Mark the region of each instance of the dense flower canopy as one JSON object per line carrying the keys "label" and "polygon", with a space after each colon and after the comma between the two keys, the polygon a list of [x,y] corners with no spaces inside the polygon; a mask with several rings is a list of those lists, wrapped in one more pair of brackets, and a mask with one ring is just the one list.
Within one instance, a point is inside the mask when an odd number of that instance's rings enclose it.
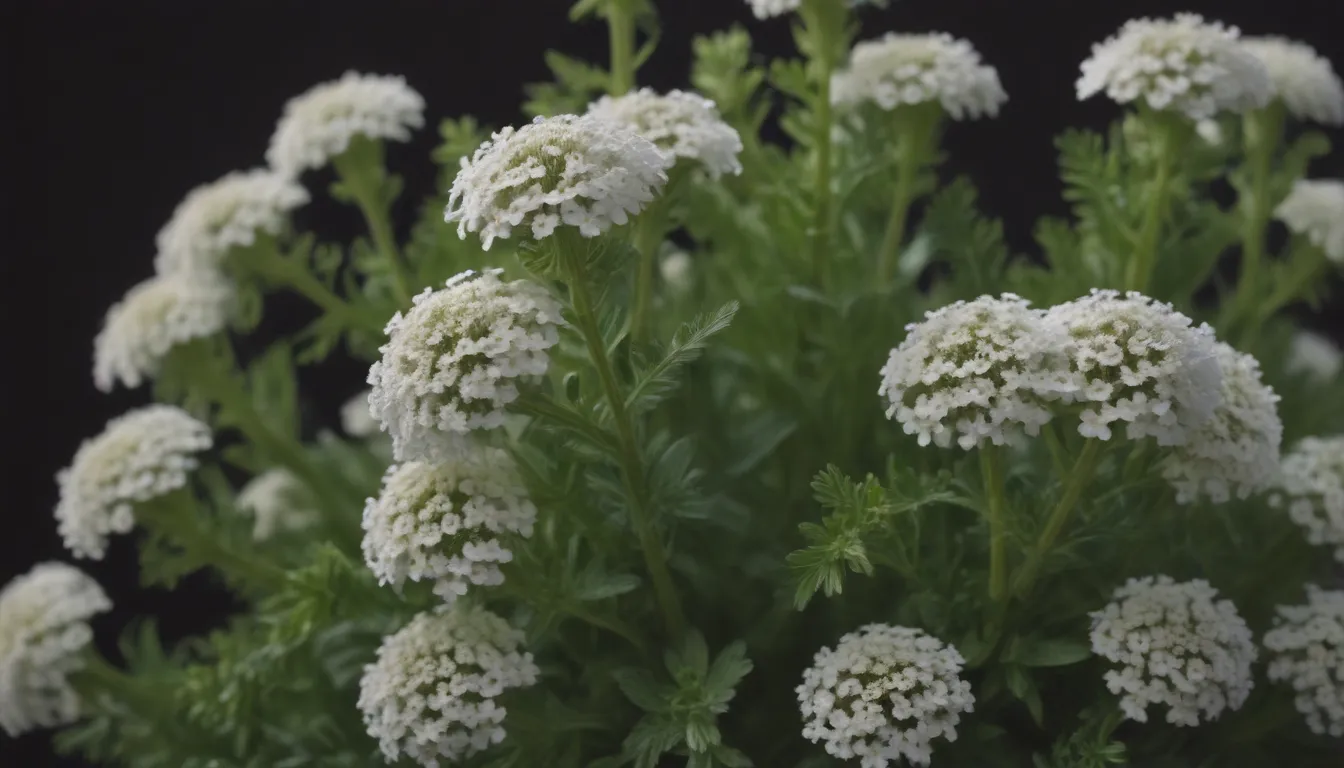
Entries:
{"label": "dense flower canopy", "polygon": [[1275,216],[1293,232],[1304,237],[1323,251],[1329,259],[1339,264],[1344,264],[1344,181],[1334,180],[1297,180],[1291,192],[1275,210]]}
{"label": "dense flower canopy", "polygon": [[1278,36],[1246,38],[1242,43],[1248,50],[1265,64],[1275,89],[1275,94],[1295,117],[1333,126],[1344,124],[1344,85],[1328,60],[1321,56],[1309,45]]}
{"label": "dense flower canopy", "polygon": [[1286,682],[1296,691],[1295,703],[1313,732],[1337,738],[1344,735],[1344,591],[1328,591],[1313,585],[1307,585],[1308,602],[1304,605],[1278,607],[1274,628],[1264,636],[1264,647],[1272,653],[1267,674],[1271,680]]}
{"label": "dense flower canopy", "polygon": [[589,106],[587,115],[623,125],[636,132],[673,158],[673,164],[682,160],[692,161],[714,178],[727,174],[739,174],[743,170],[738,158],[744,146],[736,130],[722,120],[713,101],[698,95],[677,90],[664,94],[646,88],[617,97],[605,96]]}
{"label": "dense flower canopy", "polygon": [[847,66],[832,78],[832,101],[843,106],[870,102],[885,110],[937,101],[952,119],[975,118],[996,115],[1007,98],[995,69],[982,63],[980,56],[969,42],[944,33],[918,34],[888,33],[884,38],[855,44]]}

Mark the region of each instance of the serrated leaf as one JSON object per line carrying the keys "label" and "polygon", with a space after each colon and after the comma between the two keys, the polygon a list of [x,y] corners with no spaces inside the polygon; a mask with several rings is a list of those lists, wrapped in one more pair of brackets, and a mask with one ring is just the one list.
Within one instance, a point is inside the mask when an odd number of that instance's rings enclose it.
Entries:
{"label": "serrated leaf", "polygon": [[717,701],[726,702],[731,699],[734,689],[741,680],[752,671],[754,665],[746,655],[746,644],[741,641],[735,641],[724,648],[714,660],[705,676],[704,685],[707,693]]}
{"label": "serrated leaf", "polygon": [[681,327],[673,338],[666,352],[660,361],[640,371],[626,399],[627,409],[634,413],[646,411],[654,407],[676,389],[679,383],[676,377],[681,368],[699,357],[711,338],[728,327],[731,323],[740,305],[735,301],[730,301],[711,314],[701,316]]}
{"label": "serrated leaf", "polygon": [[628,593],[638,588],[642,581],[637,577],[627,574],[603,574],[593,576],[582,581],[573,594],[574,599],[583,602],[596,601]]}
{"label": "serrated leaf", "polygon": [[637,668],[626,668],[612,671],[612,676],[620,689],[631,702],[647,712],[659,713],[667,711],[673,690],[669,686],[658,682],[649,671]]}

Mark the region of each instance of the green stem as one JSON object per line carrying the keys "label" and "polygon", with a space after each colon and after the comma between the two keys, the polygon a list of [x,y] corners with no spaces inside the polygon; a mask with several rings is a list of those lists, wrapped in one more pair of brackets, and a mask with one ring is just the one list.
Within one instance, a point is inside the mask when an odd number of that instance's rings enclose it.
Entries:
{"label": "green stem", "polygon": [[1041,433],[1050,454],[1053,467],[1057,477],[1061,483],[1065,482],[1068,476],[1065,458],[1067,454],[1055,424],[1051,421],[1043,427]]}
{"label": "green stem", "polygon": [[1026,597],[1032,589],[1044,562],[1068,522],[1080,499],[1083,492],[1095,473],[1100,455],[1102,441],[1090,437],[1086,441],[1063,488],[1060,498],[1049,517],[1026,561],[1014,580],[1014,592],[1020,597]]}
{"label": "green stem", "polygon": [[1250,346],[1261,325],[1281,309],[1300,297],[1319,277],[1327,262],[1325,255],[1319,248],[1312,246],[1302,248],[1295,254],[1286,278],[1279,282],[1275,290],[1263,303],[1259,303],[1250,319],[1250,325],[1246,332],[1243,346]]}
{"label": "green stem", "polygon": [[1174,160],[1174,149],[1170,127],[1160,125],[1155,127],[1156,166],[1150,195],[1140,231],[1138,244],[1130,261],[1126,284],[1126,289],[1142,292],[1147,291],[1154,267],[1162,228],[1162,222],[1168,203]]}
{"label": "green stem", "polygon": [[412,294],[408,276],[392,228],[388,208],[383,199],[383,190],[386,180],[381,142],[357,136],[345,152],[333,158],[333,164],[341,181],[365,218],[375,249],[386,262],[393,281],[393,287],[397,300],[404,306],[410,306]]}
{"label": "green stem", "polygon": [[140,505],[136,510],[137,521],[176,543],[202,560],[248,584],[272,592],[278,590],[284,583],[286,576],[284,571],[267,561],[250,557],[229,547],[224,541],[199,525],[195,501],[188,490],[182,489]]}
{"label": "green stem", "polygon": [[882,244],[878,259],[878,285],[885,285],[890,279],[899,249],[904,237],[916,173],[913,162],[903,155],[898,163],[895,189]]}
{"label": "green stem", "polygon": [[610,50],[610,78],[609,89],[612,96],[619,96],[627,93],[635,87],[634,46],[635,40],[635,20],[629,4],[626,0],[612,0],[608,4],[607,10]]}
{"label": "green stem", "polygon": [[1243,119],[1247,158],[1245,167],[1247,188],[1243,192],[1239,201],[1243,219],[1242,240],[1242,267],[1235,297],[1229,306],[1235,318],[1243,318],[1255,312],[1257,294],[1261,288],[1266,232],[1272,212],[1270,197],[1270,185],[1274,152],[1282,135],[1283,119],[1281,108],[1274,104],[1268,108],[1249,113]]}
{"label": "green stem", "polygon": [[316,278],[307,267],[293,259],[282,256],[272,243],[259,243],[256,247],[237,251],[238,257],[247,269],[278,285],[288,286],[331,315],[342,318],[348,327],[361,329],[377,335],[383,335],[385,323],[359,311]]}
{"label": "green stem", "polygon": [[573,616],[598,628],[603,629],[621,637],[627,641],[637,650],[642,653],[646,653],[648,649],[647,645],[636,630],[618,618],[608,618],[578,607],[572,607],[568,610]]}
{"label": "green stem", "polygon": [[686,625],[680,602],[667,565],[667,556],[653,525],[646,474],[635,433],[633,421],[628,410],[602,335],[589,290],[583,247],[561,234],[555,238],[556,247],[560,249],[560,259],[569,277],[569,288],[578,328],[584,339],[589,355],[595,367],[616,428],[620,449],[620,469],[629,500],[631,521],[654,587],[668,633],[675,639],[684,633]]}
{"label": "green stem", "polygon": [[891,277],[907,228],[910,206],[913,201],[916,184],[921,166],[927,159],[928,149],[942,117],[942,107],[935,103],[898,108],[892,115],[896,147],[895,160],[896,172],[894,193],[882,244],[877,260],[879,285],[885,284]]}
{"label": "green stem", "polygon": [[638,264],[632,303],[631,322],[631,340],[636,343],[642,343],[648,340],[653,293],[654,275],[658,247],[662,240],[662,226],[646,213],[636,225],[634,236],[634,246],[638,255]]}
{"label": "green stem", "polygon": [[71,674],[70,681],[84,703],[94,705],[106,701],[121,705],[145,719],[156,719],[155,715],[161,711],[166,699],[158,692],[146,689],[146,681],[135,677],[109,663],[98,651],[91,646],[80,656],[83,663],[80,669]]}
{"label": "green stem", "polygon": [[991,443],[980,446],[979,454],[989,527],[990,549],[988,591],[991,601],[1002,602],[1007,598],[1007,561],[1005,520],[1007,504],[1001,451]]}
{"label": "green stem", "polygon": [[811,63],[817,86],[813,132],[814,168],[813,191],[815,203],[812,238],[813,271],[820,281],[824,278],[830,240],[831,202],[832,198],[831,181],[833,109],[831,101],[831,81],[834,69],[834,31],[828,19],[830,11],[823,7],[813,7],[805,4],[803,10],[806,29],[812,38],[813,58]]}

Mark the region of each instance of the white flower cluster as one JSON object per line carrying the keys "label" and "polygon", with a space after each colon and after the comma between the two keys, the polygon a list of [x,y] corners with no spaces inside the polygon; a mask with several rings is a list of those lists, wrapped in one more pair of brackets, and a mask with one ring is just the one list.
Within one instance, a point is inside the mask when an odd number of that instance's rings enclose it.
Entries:
{"label": "white flower cluster", "polygon": [[119,381],[125,387],[134,388],[157,375],[166,356],[177,346],[212,336],[225,329],[235,305],[236,296],[232,283],[202,273],[184,273],[152,277],[131,288],[122,300],[109,309],[102,329],[94,340],[94,382],[99,391],[110,392]]}
{"label": "white flower cluster", "polygon": [[68,683],[68,676],[83,667],[82,652],[91,643],[93,635],[88,620],[97,614],[111,609],[111,602],[98,584],[80,570],[60,562],[44,562],[9,582],[0,593],[0,727],[12,738],[34,729],[58,727],[74,721],[81,713],[78,693]]}
{"label": "white flower cluster", "polygon": [[813,742],[824,741],[827,753],[839,759],[860,758],[863,768],[883,768],[890,763],[905,760],[917,765],[930,764],[933,740],[941,737],[954,742],[961,714],[973,711],[974,699],[969,683],[959,677],[964,660],[956,649],[918,629],[872,623],[842,637],[836,647],[819,650],[796,690],[804,722],[803,736]]}
{"label": "white flower cluster", "polygon": [[1344,562],[1344,435],[1324,438],[1311,437],[1300,440],[1282,462],[1279,491],[1270,501],[1276,506],[1286,506],[1289,517],[1304,530],[1308,542],[1314,545],[1334,546],[1337,560]]}
{"label": "white flower cluster", "polygon": [[363,553],[366,564],[382,583],[399,587],[408,578],[414,581],[433,580],[435,593],[451,604],[472,586],[500,585],[505,579],[498,565],[512,561],[512,553],[500,538],[511,534],[530,538],[537,513],[507,452],[496,448],[482,447],[442,464],[410,462],[388,468],[379,497],[367,500],[363,516]]}
{"label": "white flower cluster", "polygon": [[1113,290],[1093,290],[1088,296],[1054,307],[1047,312],[1047,322],[1067,335],[1066,351],[1076,378],[1073,398],[1085,404],[1078,430],[1084,436],[1110,440],[1114,421],[1125,421],[1127,438],[1132,440],[1152,436],[1164,447],[1184,443],[1188,431],[1209,420],[1220,401],[1221,379],[1213,332],[1207,325],[1194,328],[1191,320],[1171,307],[1136,292],[1121,295]]}
{"label": "white flower cluster", "polygon": [[258,541],[265,541],[282,532],[303,530],[317,523],[319,516],[305,487],[298,477],[286,469],[277,467],[268,470],[250,480],[238,493],[235,503],[239,511],[254,517],[253,538]]}
{"label": "white flower cluster", "polygon": [[970,43],[945,33],[917,34],[890,33],[881,39],[859,43],[854,46],[847,67],[832,77],[832,102],[838,105],[854,105],[872,101],[883,110],[935,101],[954,119],[995,116],[1007,97],[995,69],[982,63],[980,55]]}
{"label": "white flower cluster", "polygon": [[1166,576],[1132,579],[1115,591],[1112,601],[1103,610],[1092,613],[1091,643],[1094,652],[1119,667],[1104,674],[1109,691],[1120,696],[1120,708],[1128,719],[1147,723],[1150,705],[1167,706],[1166,722],[1187,727],[1217,718],[1225,709],[1240,709],[1254,685],[1251,667],[1258,654],[1251,632],[1231,601],[1217,599],[1217,591],[1202,579],[1178,583]]}
{"label": "white flower cluster", "polygon": [[621,125],[642,136],[671,157],[671,165],[683,158],[698,163],[714,179],[725,173],[740,174],[742,170],[738,157],[743,149],[742,139],[736,130],[721,119],[715,102],[697,94],[674,90],[663,96],[649,87],[617,97],[605,96],[589,105],[587,115]]}
{"label": "white flower cluster", "polygon": [[1289,112],[1297,118],[1334,126],[1344,124],[1344,85],[1328,60],[1321,56],[1309,45],[1279,37],[1244,38],[1243,45],[1265,64],[1277,95]]}
{"label": "white flower cluster", "polygon": [[204,278],[220,268],[223,259],[231,249],[253,245],[259,232],[276,236],[284,229],[290,211],[310,201],[305,189],[284,176],[269,170],[253,170],[246,172],[233,172],[216,181],[193,189],[178,206],[170,220],[158,234],[155,267],[159,274],[199,273]]}
{"label": "white flower cluster", "polygon": [[1070,391],[1068,361],[1060,352],[1065,339],[1045,322],[1043,312],[1029,308],[1029,302],[1009,293],[999,298],[984,296],[970,302],[959,301],[926,314],[925,321],[907,326],[907,338],[892,351],[883,369],[879,392],[889,403],[886,415],[899,421],[907,434],[917,435],[921,445],[950,446],[954,436],[961,447],[969,450],[988,439],[998,446],[1013,441],[1023,433],[1034,436],[1053,415],[1046,402]]}
{"label": "white flower cluster", "polygon": [[185,487],[189,473],[199,465],[194,455],[212,447],[212,436],[208,426],[176,407],[158,404],[137,409],[111,420],[101,434],[82,443],[69,466],[58,473],[59,499],[55,511],[59,532],[65,544],[76,556],[102,559],[110,533],[128,533],[134,525],[134,506]]}
{"label": "white flower cluster", "polygon": [[288,101],[265,156],[271,167],[286,176],[295,177],[305,170],[320,168],[332,158],[345,152],[355,137],[382,140],[408,141],[411,130],[423,126],[424,99],[400,77],[368,75],[347,71],[341,79],[320,84]]}
{"label": "white flower cluster", "polygon": [[1306,237],[1310,242],[1323,250],[1329,259],[1344,266],[1344,181],[1332,180],[1302,180],[1296,181],[1290,193],[1275,210],[1275,217],[1284,223],[1292,232]]}
{"label": "white flower cluster", "polygon": [[379,434],[382,425],[371,414],[369,400],[370,390],[363,390],[352,397],[343,404],[340,411],[340,418],[343,430],[348,436],[356,438],[367,438]]}
{"label": "white flower cluster", "polygon": [[1222,376],[1221,399],[1211,418],[1189,431],[1187,438],[1167,459],[1162,472],[1175,490],[1177,503],[1189,503],[1205,495],[1214,503],[1224,503],[1234,495],[1242,499],[1272,487],[1278,477],[1283,426],[1276,409],[1280,398],[1272,388],[1262,382],[1260,366],[1256,359],[1219,341],[1215,349]]}
{"label": "white flower cluster", "polygon": [[1239,30],[1204,20],[1199,14],[1182,13],[1171,19],[1154,20],[1146,18],[1129,20],[1116,35],[1093,47],[1091,57],[1082,64],[1082,74],[1077,83],[1078,99],[1086,99],[1102,91],[1119,104],[1141,101],[1152,109],[1178,111],[1193,120],[1209,118],[1220,112],[1241,112],[1266,106],[1274,94],[1267,67],[1239,42]]}
{"label": "white flower cluster", "polygon": [[1307,605],[1279,607],[1274,628],[1264,635],[1263,645],[1274,654],[1268,668],[1268,676],[1272,681],[1288,681],[1296,692],[1296,707],[1304,716],[1312,732],[1337,738],[1344,736],[1344,591],[1327,591],[1313,585],[1307,585],[1308,601]]}
{"label": "white flower cluster", "polygon": [[540,672],[529,653],[518,651],[525,636],[503,619],[483,609],[460,606],[449,611],[419,614],[405,627],[384,639],[375,662],[365,667],[358,702],[369,734],[378,740],[387,762],[394,762],[403,755],[421,765],[438,768],[441,759],[455,764],[504,740],[506,710],[494,700],[505,690],[534,684]]}
{"label": "white flower cluster", "polygon": [[1287,373],[1302,374],[1317,382],[1329,382],[1337,376],[1344,365],[1344,353],[1326,336],[1310,331],[1299,331],[1293,337],[1285,366]]}
{"label": "white flower cluster", "polygon": [[[796,11],[801,7],[803,0],[747,0],[757,19],[766,19],[783,15]],[[848,0],[849,6],[871,5],[883,8],[887,7],[889,0]]]}
{"label": "white flower cluster", "polygon": [[560,304],[539,285],[526,281],[501,282],[499,269],[493,269],[480,274],[470,271],[454,276],[439,291],[424,290],[404,316],[399,311],[387,325],[388,342],[381,348],[381,359],[373,364],[368,375],[370,411],[391,435],[397,461],[436,461],[450,457],[467,447],[466,437],[473,430],[492,429],[503,425],[506,406],[519,396],[519,386],[544,374],[550,362],[547,350],[559,342],[558,326],[563,323]]}
{"label": "white flower cluster", "polygon": [[659,150],[652,142],[624,126],[591,116],[564,115],[541,119],[519,129],[508,127],[496,133],[479,148],[470,160],[463,158],[461,170],[453,182],[444,220],[459,222],[459,235],[465,239],[468,232],[480,232],[482,247],[488,250],[496,238],[509,238],[516,227],[527,226],[535,240],[550,237],[559,225],[577,227],[583,237],[594,237],[638,214],[663,189],[673,157]]}

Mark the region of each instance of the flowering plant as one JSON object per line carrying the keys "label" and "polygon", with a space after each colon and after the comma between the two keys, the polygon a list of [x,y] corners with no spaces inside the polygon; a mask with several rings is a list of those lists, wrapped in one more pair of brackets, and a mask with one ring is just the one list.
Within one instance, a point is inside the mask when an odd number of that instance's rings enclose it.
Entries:
{"label": "flowering plant", "polygon": [[[1039,221],[1036,254],[1012,256],[969,181],[941,175],[941,134],[949,120],[987,122],[1008,106],[1012,88],[969,42],[944,34],[861,35],[885,1],[747,0],[743,13],[794,27],[801,57],[762,63],[741,28],[697,38],[689,91],[637,89],[637,71],[658,38],[651,0],[578,0],[571,15],[604,19],[612,34],[609,66],[552,55],[556,81],[529,87],[530,124],[487,132],[466,116],[440,122],[442,184],[402,240],[388,213],[401,188],[383,149],[424,126],[426,103],[402,78],[349,73],[286,104],[262,168],[233,172],[188,194],[159,235],[152,274],[112,307],[93,345],[97,389],[151,387],[155,402],[114,419],[61,470],[54,522],[73,558],[97,560],[135,534],[144,581],[167,585],[204,570],[235,593],[241,610],[211,634],[166,649],[149,622],[127,631],[119,664],[94,649],[92,622],[113,603],[94,579],[68,563],[40,563],[0,591],[0,725],[9,737],[51,727],[58,748],[109,764],[147,767],[441,765],[560,768],[931,765],[1021,768],[1338,766],[1344,726],[1344,359],[1330,341],[1299,328],[1288,310],[1317,301],[1344,257],[1344,182],[1306,178],[1329,144],[1312,126],[1344,123],[1344,84],[1307,44],[1241,32],[1194,15],[1131,21],[1082,61],[1077,96],[1111,98],[1118,118],[1106,133],[1068,129],[1057,141],[1069,218]],[[338,425],[307,431],[299,418],[299,367],[320,367],[337,349],[368,364]],[[303,174],[331,165],[333,198],[360,209],[369,234],[346,246],[297,231],[291,214],[313,198]],[[311,301],[318,319],[270,345],[245,345],[271,295],[285,290]],[[788,147],[761,137],[775,115]]]}

